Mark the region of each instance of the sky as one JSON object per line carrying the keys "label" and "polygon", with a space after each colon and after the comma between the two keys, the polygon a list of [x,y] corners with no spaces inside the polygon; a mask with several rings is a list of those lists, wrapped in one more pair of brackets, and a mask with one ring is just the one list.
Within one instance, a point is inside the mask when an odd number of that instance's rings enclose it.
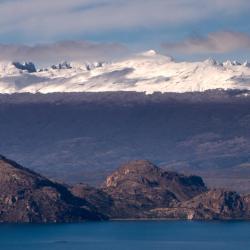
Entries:
{"label": "sky", "polygon": [[227,59],[243,61],[250,60],[250,0],[244,0],[0,0],[0,60],[9,60],[49,62],[54,62],[66,60],[84,60],[88,61],[103,60],[113,60],[134,53],[151,49],[173,57],[177,60],[201,60],[211,57],[221,61]]}

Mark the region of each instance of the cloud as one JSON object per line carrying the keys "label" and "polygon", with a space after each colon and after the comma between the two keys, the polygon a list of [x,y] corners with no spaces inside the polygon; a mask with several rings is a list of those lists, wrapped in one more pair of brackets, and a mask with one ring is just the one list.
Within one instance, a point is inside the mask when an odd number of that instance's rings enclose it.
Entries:
{"label": "cloud", "polygon": [[1,1],[0,6],[0,35],[9,34],[13,35],[18,34],[28,39],[45,40],[53,39],[56,37],[66,35],[75,35],[107,31],[120,30],[144,27],[156,27],[160,25],[170,26],[175,25],[181,25],[190,22],[194,22],[221,17],[228,17],[233,18],[250,8],[250,0],[144,0],[52,0],[10,0],[8,1]]}
{"label": "cloud", "polygon": [[205,37],[197,36],[190,37],[180,42],[172,43],[165,43],[162,45],[165,50],[169,52],[174,52],[188,54],[195,54],[218,53],[223,53],[232,52],[245,49],[250,49],[250,35],[245,33],[237,32],[223,31],[218,32],[210,33]]}
{"label": "cloud", "polygon": [[85,41],[63,41],[65,42],[60,42],[48,44],[40,44],[32,46],[24,45],[14,45],[0,44],[0,61],[32,61],[40,63],[55,63],[66,60],[73,61],[100,61],[114,59],[123,56],[128,53],[128,49],[124,45],[113,43],[96,43]]}

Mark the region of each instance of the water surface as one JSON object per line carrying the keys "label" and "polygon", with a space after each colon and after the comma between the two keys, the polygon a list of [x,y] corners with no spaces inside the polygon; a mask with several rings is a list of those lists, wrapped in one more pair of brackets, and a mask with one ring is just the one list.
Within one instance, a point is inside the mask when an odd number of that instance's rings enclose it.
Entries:
{"label": "water surface", "polygon": [[250,249],[250,222],[187,222],[165,221],[128,221],[118,222],[91,222],[80,224],[39,225],[0,225],[0,249],[7,250],[73,250],[156,250],[225,250],[245,250]]}

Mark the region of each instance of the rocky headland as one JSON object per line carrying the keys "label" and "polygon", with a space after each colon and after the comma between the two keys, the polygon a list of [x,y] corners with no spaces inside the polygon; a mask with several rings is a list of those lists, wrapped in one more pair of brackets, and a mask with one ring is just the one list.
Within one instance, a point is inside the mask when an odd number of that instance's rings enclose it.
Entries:
{"label": "rocky headland", "polygon": [[5,223],[47,223],[70,222],[80,222],[88,220],[129,219],[178,219],[201,220],[246,220],[250,219],[250,195],[243,196],[233,191],[218,189],[208,189],[200,176],[188,176],[174,172],[165,171],[148,161],[142,160],[132,161],[123,165],[106,179],[105,183],[99,188],[92,187],[84,184],[80,184],[73,186],[57,183],[46,178],[2,156],[0,158],[0,222]]}

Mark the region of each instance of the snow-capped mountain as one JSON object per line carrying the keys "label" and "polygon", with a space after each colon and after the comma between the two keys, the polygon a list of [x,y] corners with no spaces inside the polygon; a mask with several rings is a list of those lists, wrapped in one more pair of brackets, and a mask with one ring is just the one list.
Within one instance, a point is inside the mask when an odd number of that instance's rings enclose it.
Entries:
{"label": "snow-capped mountain", "polygon": [[235,61],[228,61],[223,63],[219,63],[212,59],[201,62],[175,62],[172,58],[158,54],[155,51],[151,50],[113,63],[105,63],[101,62],[93,63],[70,63],[66,62],[44,69],[36,70],[34,63],[8,63],[4,62],[0,63],[0,93],[5,93],[28,92],[35,93],[39,92],[43,93],[60,92],[94,92],[117,91],[133,91],[150,93],[157,92],[180,92],[203,91],[211,89],[250,89],[250,67],[248,62],[241,64]]}

